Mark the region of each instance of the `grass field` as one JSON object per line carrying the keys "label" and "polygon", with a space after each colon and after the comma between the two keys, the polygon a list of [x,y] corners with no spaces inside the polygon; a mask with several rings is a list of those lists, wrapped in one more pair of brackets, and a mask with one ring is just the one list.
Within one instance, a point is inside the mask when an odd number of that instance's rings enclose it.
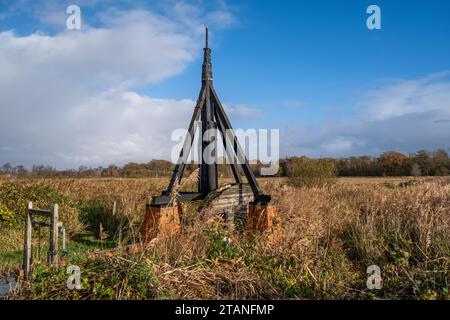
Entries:
{"label": "grass field", "polygon": [[[182,234],[168,238],[162,238],[143,253],[125,256],[118,255],[90,259],[84,254],[94,250],[126,245],[138,241],[145,205],[151,196],[161,193],[168,179],[0,179],[0,275],[17,274],[22,256],[23,234],[23,218],[27,200],[33,201],[35,207],[45,208],[54,203],[60,204],[60,215],[69,233],[68,252],[63,255],[64,263],[81,266],[83,289],[71,291],[67,289],[65,267],[56,269],[39,262],[38,252],[32,280],[22,284],[23,290],[12,298],[53,299],[61,298],[84,299],[168,299],[175,298],[208,299],[262,299],[266,298],[311,299],[448,299],[450,243],[450,178],[425,178],[398,177],[394,178],[340,178],[337,184],[323,187],[298,188],[290,186],[284,178],[258,179],[264,191],[272,195],[279,214],[272,231],[260,234],[251,234],[237,231],[229,232],[220,219],[206,210],[198,213],[195,204],[184,206]],[[382,290],[368,290],[366,268],[371,265],[377,265],[381,268]],[[104,240],[97,240],[98,226],[101,222],[110,236]],[[41,241],[42,252],[45,252],[46,244],[44,237]],[[35,236],[35,249],[39,241]],[[232,242],[223,241],[227,236]],[[114,201],[117,207],[113,215]]]}

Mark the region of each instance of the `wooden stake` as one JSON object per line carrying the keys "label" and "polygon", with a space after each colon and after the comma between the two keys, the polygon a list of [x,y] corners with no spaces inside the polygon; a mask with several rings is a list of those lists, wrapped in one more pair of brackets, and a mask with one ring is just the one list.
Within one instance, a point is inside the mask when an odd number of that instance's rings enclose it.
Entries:
{"label": "wooden stake", "polygon": [[59,208],[58,204],[54,204],[51,211],[51,217],[50,238],[50,246],[49,263],[53,264],[58,262],[58,214]]}
{"label": "wooden stake", "polygon": [[25,224],[24,255],[23,267],[25,279],[26,277],[27,279],[30,273],[31,266],[32,242],[32,226],[31,215],[29,210],[32,209],[32,202],[28,202],[27,207],[25,220]]}

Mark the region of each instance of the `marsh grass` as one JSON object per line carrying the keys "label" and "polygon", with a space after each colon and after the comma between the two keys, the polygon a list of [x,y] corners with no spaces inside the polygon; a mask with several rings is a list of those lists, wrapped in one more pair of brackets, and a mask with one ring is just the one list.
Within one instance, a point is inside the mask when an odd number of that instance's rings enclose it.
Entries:
{"label": "marsh grass", "polygon": [[[281,179],[265,179],[260,182],[264,191],[273,195],[273,203],[280,213],[272,231],[258,234],[229,231],[221,220],[206,209],[199,212],[201,203],[183,204],[182,234],[156,240],[150,248],[140,254],[87,259],[77,252],[88,251],[99,246],[98,239],[91,239],[91,244],[76,242],[77,236],[73,236],[72,250],[65,262],[77,264],[81,267],[84,287],[82,291],[70,291],[65,288],[66,275],[63,268],[56,270],[41,264],[35,271],[35,278],[17,298],[53,299],[58,298],[87,299],[164,299],[171,298],[194,299],[264,299],[271,298],[316,299],[449,299],[448,291],[450,244],[450,182],[448,178],[420,179],[414,183],[402,184],[401,180],[387,186],[380,179],[375,183],[341,183],[316,187],[293,187]],[[57,179],[13,182],[28,187],[38,184],[47,186],[69,201],[77,212],[73,217],[84,218],[86,225],[95,225],[94,218],[111,219],[111,225],[106,224],[111,238],[103,242],[103,247],[139,241],[139,229],[148,196],[160,193],[165,185],[166,180],[124,179]],[[11,239],[16,234],[17,243],[22,236],[20,226],[12,224],[2,230],[0,245],[3,256],[18,253]],[[377,264],[382,271],[383,289],[371,291],[366,288],[367,266]],[[117,204],[115,219],[109,217],[114,200]]]}

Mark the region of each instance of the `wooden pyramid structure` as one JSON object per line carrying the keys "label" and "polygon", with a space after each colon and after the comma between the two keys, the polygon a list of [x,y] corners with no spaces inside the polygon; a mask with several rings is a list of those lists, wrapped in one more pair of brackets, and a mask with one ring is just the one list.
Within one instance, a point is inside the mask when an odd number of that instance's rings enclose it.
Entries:
{"label": "wooden pyramid structure", "polygon": [[[201,88],[184,143],[167,189],[159,196],[153,197],[151,207],[163,207],[168,205],[174,197],[175,186],[181,181],[188,157],[192,147],[194,138],[198,125],[196,125],[200,119],[201,125],[201,132],[202,142],[199,148],[202,156],[200,160],[200,178],[198,184],[198,192],[185,192],[177,193],[176,197],[178,202],[197,200],[206,198],[212,192],[218,190],[217,151],[217,130],[221,132],[223,146],[233,173],[236,184],[242,185],[243,181],[239,169],[240,166],[251,188],[254,198],[254,203],[269,204],[271,197],[262,193],[260,188],[250,167],[247,159],[235,135],[230,121],[226,114],[213,85],[213,79],[211,57],[211,50],[208,45],[208,28],[206,28],[204,55],[202,70]],[[207,151],[213,149],[213,153]]]}

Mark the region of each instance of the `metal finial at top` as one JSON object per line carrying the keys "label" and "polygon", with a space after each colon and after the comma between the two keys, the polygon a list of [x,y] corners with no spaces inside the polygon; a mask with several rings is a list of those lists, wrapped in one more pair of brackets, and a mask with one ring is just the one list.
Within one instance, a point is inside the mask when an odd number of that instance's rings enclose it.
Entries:
{"label": "metal finial at top", "polygon": [[211,50],[208,46],[209,35],[208,34],[208,28],[206,25],[205,30],[205,39],[204,58],[202,70],[202,80],[212,80],[213,78],[212,73],[211,54]]}

